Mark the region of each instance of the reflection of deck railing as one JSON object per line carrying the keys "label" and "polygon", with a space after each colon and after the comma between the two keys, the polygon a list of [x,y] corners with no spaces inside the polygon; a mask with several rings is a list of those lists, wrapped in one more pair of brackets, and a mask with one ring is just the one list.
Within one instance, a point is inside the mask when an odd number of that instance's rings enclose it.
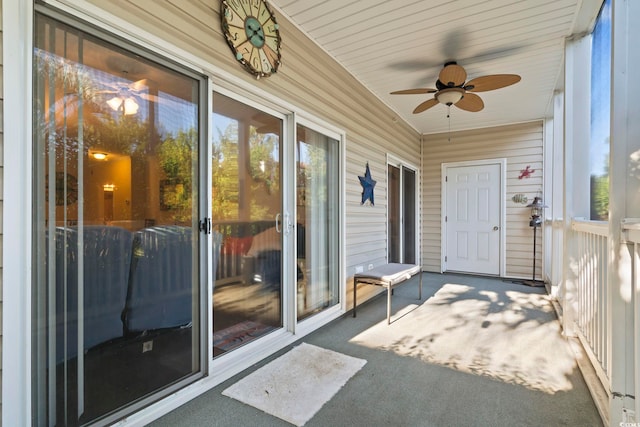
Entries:
{"label": "reflection of deck railing", "polygon": [[248,280],[250,272],[244,271],[244,269],[251,267],[246,265],[246,256],[252,245],[254,236],[266,230],[275,226],[274,221],[229,221],[213,223],[214,229],[220,233],[222,237],[222,241],[216,271],[216,285],[223,285],[229,283],[234,283]]}
{"label": "reflection of deck railing", "polygon": [[608,235],[608,222],[573,220],[572,225],[572,230],[577,241],[577,247],[576,258],[577,262],[576,295],[576,313],[575,322],[578,335],[605,389],[610,390],[611,361],[609,339],[607,331],[607,291]]}

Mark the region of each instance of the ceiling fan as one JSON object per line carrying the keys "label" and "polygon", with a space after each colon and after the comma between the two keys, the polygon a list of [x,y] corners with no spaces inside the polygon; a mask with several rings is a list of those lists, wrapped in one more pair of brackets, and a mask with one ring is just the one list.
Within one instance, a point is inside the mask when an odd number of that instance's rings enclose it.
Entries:
{"label": "ceiling fan", "polygon": [[485,107],[481,98],[473,92],[482,92],[494,90],[513,85],[521,80],[520,75],[510,74],[502,74],[488,75],[475,78],[466,82],[467,74],[463,67],[458,65],[454,60],[445,64],[436,82],[436,89],[430,88],[416,88],[391,92],[392,95],[401,94],[428,94],[433,93],[434,97],[418,105],[412,113],[417,114],[423,112],[439,103],[449,106],[453,105],[465,111],[476,112],[480,111]]}
{"label": "ceiling fan", "polygon": [[156,95],[151,94],[152,90],[152,84],[147,78],[133,82],[118,81],[103,83],[111,89],[99,91],[98,93],[114,95],[106,103],[115,111],[119,111],[125,115],[137,114],[139,106],[135,98],[157,103],[163,100]]}

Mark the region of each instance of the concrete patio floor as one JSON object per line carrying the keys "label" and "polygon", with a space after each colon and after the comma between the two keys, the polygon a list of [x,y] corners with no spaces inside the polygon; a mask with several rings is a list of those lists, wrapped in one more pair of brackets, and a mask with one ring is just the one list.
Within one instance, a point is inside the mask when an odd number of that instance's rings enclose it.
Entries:
{"label": "concrete patio floor", "polygon": [[[417,300],[416,277],[394,291],[391,326],[386,324],[386,298],[381,295],[358,307],[358,317],[354,319],[349,312],[339,319],[307,336],[300,341],[366,360],[366,365],[305,425],[312,426],[594,426],[603,425],[568,342],[562,337],[560,325],[544,288],[534,288],[502,279],[460,275],[423,273],[423,301]],[[243,372],[154,422],[154,426],[289,426],[287,422],[221,394],[228,386],[292,348],[288,347],[254,367]]]}

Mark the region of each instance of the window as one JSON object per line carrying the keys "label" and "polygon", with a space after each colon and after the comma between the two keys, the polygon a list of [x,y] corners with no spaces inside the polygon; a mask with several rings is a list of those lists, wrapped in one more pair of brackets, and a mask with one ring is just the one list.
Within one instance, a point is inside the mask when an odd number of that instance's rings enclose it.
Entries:
{"label": "window", "polygon": [[147,52],[123,49],[124,42],[95,37],[98,29],[71,26],[58,21],[55,13],[44,10],[36,15],[33,58],[34,94],[34,203],[33,362],[33,388],[34,425],[77,425],[101,420],[106,422],[166,394],[203,374],[201,335],[198,214],[198,165],[202,124],[200,103],[204,82],[201,77],[163,63],[147,59]]}
{"label": "window", "polygon": [[590,216],[592,220],[607,220],[609,204],[609,153],[610,119],[611,49],[611,0],[606,0],[600,12],[592,35],[591,80],[590,159],[590,179],[591,183]]}

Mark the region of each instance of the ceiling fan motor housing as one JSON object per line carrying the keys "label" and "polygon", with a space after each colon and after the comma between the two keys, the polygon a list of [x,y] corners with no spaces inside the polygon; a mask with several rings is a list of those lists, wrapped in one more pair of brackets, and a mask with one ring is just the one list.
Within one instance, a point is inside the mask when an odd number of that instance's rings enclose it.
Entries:
{"label": "ceiling fan motor housing", "polygon": [[464,97],[464,89],[457,87],[450,87],[441,90],[436,93],[435,97],[439,102],[448,106],[454,105]]}

